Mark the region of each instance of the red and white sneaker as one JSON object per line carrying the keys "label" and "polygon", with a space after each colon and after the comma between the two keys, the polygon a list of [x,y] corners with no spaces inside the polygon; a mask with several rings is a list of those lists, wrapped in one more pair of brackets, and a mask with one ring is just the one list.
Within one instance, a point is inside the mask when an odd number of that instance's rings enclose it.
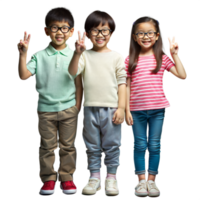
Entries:
{"label": "red and white sneaker", "polygon": [[43,186],[40,191],[40,194],[45,195],[50,195],[54,193],[55,181],[51,181],[53,180],[45,182]]}
{"label": "red and white sneaker", "polygon": [[72,182],[74,181],[64,181],[66,182],[61,182],[60,186],[63,191],[63,193],[68,194],[72,194],[76,193],[76,187],[74,183]]}

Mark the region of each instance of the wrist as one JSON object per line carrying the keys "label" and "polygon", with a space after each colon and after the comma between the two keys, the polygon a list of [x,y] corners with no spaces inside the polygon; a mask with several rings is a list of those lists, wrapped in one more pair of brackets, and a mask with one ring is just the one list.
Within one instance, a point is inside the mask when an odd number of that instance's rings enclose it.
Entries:
{"label": "wrist", "polygon": [[27,55],[27,53],[20,53],[20,58],[22,59],[26,59]]}
{"label": "wrist", "polygon": [[74,55],[79,56],[81,56],[82,52],[81,53],[77,52],[76,51],[75,49],[74,54]]}
{"label": "wrist", "polygon": [[125,108],[121,107],[118,107],[119,110],[121,110],[125,111]]}
{"label": "wrist", "polygon": [[131,109],[127,108],[125,110],[126,113],[130,112],[130,110]]}

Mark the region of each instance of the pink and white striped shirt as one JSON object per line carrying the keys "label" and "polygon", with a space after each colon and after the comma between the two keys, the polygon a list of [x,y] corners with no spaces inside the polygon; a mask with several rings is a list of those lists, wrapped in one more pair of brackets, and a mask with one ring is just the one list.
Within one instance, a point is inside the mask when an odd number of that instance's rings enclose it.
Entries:
{"label": "pink and white striped shirt", "polygon": [[158,74],[154,74],[150,71],[156,68],[156,60],[153,54],[149,56],[139,56],[138,61],[138,63],[133,73],[131,75],[128,71],[129,61],[129,55],[125,60],[127,78],[129,77],[131,78],[130,105],[130,111],[158,109],[163,108],[169,107],[169,103],[165,96],[163,89],[163,74],[165,69],[169,72],[170,68],[174,66],[174,64],[167,55],[163,55],[162,60],[162,65],[160,69],[157,73]]}

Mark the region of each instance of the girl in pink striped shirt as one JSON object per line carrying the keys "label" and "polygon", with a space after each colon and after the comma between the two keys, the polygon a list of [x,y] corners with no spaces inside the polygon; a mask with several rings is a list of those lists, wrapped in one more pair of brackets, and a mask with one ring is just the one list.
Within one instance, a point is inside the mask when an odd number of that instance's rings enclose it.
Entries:
{"label": "girl in pink striped shirt", "polygon": [[[174,64],[167,55],[165,55],[162,49],[163,45],[158,21],[149,17],[143,17],[136,20],[133,25],[131,34],[130,49],[129,55],[125,60],[127,76],[127,93],[126,116],[126,121],[128,125],[132,125],[134,136],[134,154],[135,172],[138,176],[139,182],[135,189],[135,194],[138,196],[159,196],[160,192],[155,183],[155,178],[158,173],[158,168],[160,157],[160,141],[165,110],[165,108],[169,106],[169,102],[167,100],[163,91],[163,86],[162,82],[163,74],[165,69],[179,78],[184,79],[187,77],[183,66],[177,54],[178,52],[178,45],[173,37],[172,42],[169,38],[170,46],[170,52],[174,61]],[[148,147],[149,157],[148,181],[145,180],[145,152]],[[147,124],[149,127],[148,140],[147,137]]]}

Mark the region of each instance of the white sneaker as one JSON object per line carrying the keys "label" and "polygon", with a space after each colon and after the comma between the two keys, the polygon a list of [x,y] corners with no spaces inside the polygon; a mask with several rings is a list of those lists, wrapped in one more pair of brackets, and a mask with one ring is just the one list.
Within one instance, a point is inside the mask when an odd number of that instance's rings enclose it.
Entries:
{"label": "white sneaker", "polygon": [[147,182],[147,189],[150,197],[156,197],[160,195],[160,192],[156,185],[154,181],[150,180],[148,181]]}
{"label": "white sneaker", "polygon": [[119,192],[117,184],[117,180],[113,179],[106,179],[105,182],[105,189],[106,195],[112,195],[112,196],[120,194],[119,193]]}
{"label": "white sneaker", "polygon": [[82,194],[91,195],[97,193],[95,192],[101,189],[100,183],[100,179],[96,178],[90,178],[88,184],[83,188],[82,193]]}
{"label": "white sneaker", "polygon": [[136,187],[135,188],[135,195],[140,197],[144,197],[148,195],[147,189],[146,180],[140,180],[140,181]]}

